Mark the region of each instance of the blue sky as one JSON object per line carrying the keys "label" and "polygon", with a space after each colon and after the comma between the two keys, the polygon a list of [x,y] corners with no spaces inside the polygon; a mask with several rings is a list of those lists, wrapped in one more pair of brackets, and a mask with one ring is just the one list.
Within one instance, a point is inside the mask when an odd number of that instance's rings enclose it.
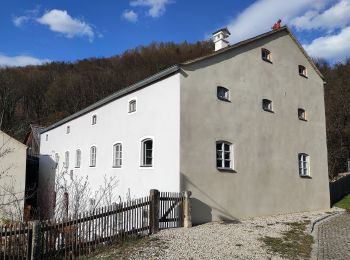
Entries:
{"label": "blue sky", "polygon": [[58,0],[54,1],[12,0],[2,4],[0,12],[0,32],[2,36],[0,42],[0,66],[21,66],[29,64],[38,64],[49,61],[71,61],[91,57],[107,57],[121,53],[128,49],[141,45],[146,45],[154,41],[194,42],[208,38],[212,32],[221,27],[228,27],[231,32],[230,42],[234,43],[270,30],[274,21],[281,17],[283,23],[289,26],[311,56],[323,57],[332,62],[344,61],[346,57],[350,57],[350,0],[295,0],[291,1],[273,0],[243,1],[221,0],[212,1],[194,0],[105,0],[101,1],[85,0]]}

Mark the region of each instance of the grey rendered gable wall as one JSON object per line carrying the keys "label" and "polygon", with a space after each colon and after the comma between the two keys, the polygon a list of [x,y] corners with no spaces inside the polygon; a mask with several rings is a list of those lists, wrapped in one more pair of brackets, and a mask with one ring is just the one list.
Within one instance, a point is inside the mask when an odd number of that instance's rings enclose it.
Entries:
{"label": "grey rendered gable wall", "polygon": [[[180,166],[181,174],[181,189],[193,191],[193,221],[199,223],[214,220],[323,209],[329,208],[329,196],[323,82],[288,34],[283,31],[242,47],[184,67],[181,79]],[[215,141],[224,139],[234,144],[235,172],[219,172],[215,165]],[[298,174],[298,152],[304,152],[310,154],[312,179],[300,178]],[[230,89],[231,102],[219,101],[216,97],[216,88],[219,84]],[[274,113],[265,112],[261,108],[261,101],[264,97],[273,101]],[[272,64],[261,60],[261,47],[269,49],[272,53]],[[297,116],[298,107],[304,108],[307,112],[308,122],[300,121]],[[308,79],[298,76],[298,64],[306,66],[308,72]]]}

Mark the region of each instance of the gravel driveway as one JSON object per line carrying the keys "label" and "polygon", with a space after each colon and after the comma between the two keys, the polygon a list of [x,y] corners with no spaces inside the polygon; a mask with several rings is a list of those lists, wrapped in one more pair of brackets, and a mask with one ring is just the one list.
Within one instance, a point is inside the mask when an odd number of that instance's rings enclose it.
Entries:
{"label": "gravel driveway", "polygon": [[260,239],[266,236],[275,237],[281,237],[283,232],[287,231],[292,227],[287,223],[298,222],[302,222],[308,220],[312,222],[318,219],[329,215],[338,209],[333,209],[328,212],[311,212],[253,218],[244,220],[240,222],[214,222],[194,227],[189,229],[181,228],[163,230],[157,234],[151,236],[150,239],[156,242],[149,244],[143,248],[139,248],[127,256],[128,259],[282,259],[279,255],[269,252],[268,249]]}

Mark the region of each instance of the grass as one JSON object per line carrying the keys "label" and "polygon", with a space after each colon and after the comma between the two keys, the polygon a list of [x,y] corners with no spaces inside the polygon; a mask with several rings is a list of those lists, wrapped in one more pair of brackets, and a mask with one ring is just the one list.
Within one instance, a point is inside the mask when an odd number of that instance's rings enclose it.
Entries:
{"label": "grass", "polygon": [[309,219],[301,222],[297,222],[287,223],[291,228],[289,230],[282,233],[282,237],[278,237],[280,238],[266,236],[261,239],[267,247],[269,252],[273,253],[278,254],[282,257],[288,259],[309,259],[311,254],[312,247],[313,241],[313,237],[305,232],[307,226],[310,222]]}
{"label": "grass", "polygon": [[334,206],[348,210],[350,210],[350,194],[346,196],[341,200],[334,205]]}
{"label": "grass", "polygon": [[144,249],[150,246],[164,247],[163,243],[157,238],[147,237],[136,237],[132,238],[107,246],[102,246],[94,251],[93,253],[81,258],[84,259],[112,259],[128,259],[128,257],[136,251],[141,253]]}

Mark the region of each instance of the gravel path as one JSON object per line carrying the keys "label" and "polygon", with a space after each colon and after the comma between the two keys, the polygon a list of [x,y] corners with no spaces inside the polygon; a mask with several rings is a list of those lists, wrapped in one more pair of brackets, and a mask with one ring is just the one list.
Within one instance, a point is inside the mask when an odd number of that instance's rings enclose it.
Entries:
{"label": "gravel path", "polygon": [[346,260],[350,259],[350,213],[343,213],[343,214],[332,217],[322,222],[318,226],[318,238],[317,259],[321,260],[326,259],[342,259]]}
{"label": "gravel path", "polygon": [[313,221],[331,214],[339,209],[333,209],[328,212],[311,212],[253,218],[244,220],[240,222],[214,222],[198,226],[188,229],[182,228],[163,230],[157,234],[151,236],[150,238],[157,242],[152,243],[128,256],[129,259],[281,259],[281,257],[268,252],[264,244],[259,239],[265,236],[278,237],[282,236],[282,232],[290,229],[290,226],[285,223],[300,222],[307,220]]}

